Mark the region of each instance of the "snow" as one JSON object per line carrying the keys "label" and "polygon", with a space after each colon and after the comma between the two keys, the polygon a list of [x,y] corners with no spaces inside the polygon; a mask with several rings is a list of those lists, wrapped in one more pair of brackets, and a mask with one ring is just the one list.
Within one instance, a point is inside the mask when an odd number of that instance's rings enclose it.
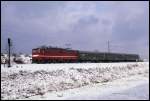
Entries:
{"label": "snow", "polygon": [[[48,99],[85,99],[83,98],[92,99],[107,99],[105,98],[116,99],[110,96],[112,96],[111,90],[113,92],[118,88],[119,88],[119,93],[126,92],[131,92],[131,94],[124,96],[127,99],[132,97],[128,96],[136,93],[130,91],[129,87],[130,87],[134,90],[131,91],[135,91],[137,92],[134,87],[138,87],[139,88],[144,86],[140,86],[141,84],[146,86],[148,82],[147,83],[147,79],[149,75],[149,63],[147,62],[130,62],[128,63],[83,63],[49,64],[19,64],[21,65],[16,64],[14,65],[10,68],[5,67],[1,64],[1,99],[35,99]],[[64,96],[64,90],[66,93],[70,90],[78,89],[79,88],[79,92],[81,92],[77,97],[76,95],[77,91],[72,95]],[[123,79],[126,78],[132,78],[130,77],[134,77],[134,79],[126,80],[128,81],[127,83],[134,81],[130,84],[130,86],[125,86],[125,87],[122,85],[126,84]],[[81,90],[82,87],[86,87],[88,86],[90,88],[85,90],[86,93],[84,93],[84,90]],[[103,85],[104,88],[99,87],[101,86],[95,87],[91,87],[96,84],[97,85]],[[106,93],[105,96],[95,92],[103,92],[102,93],[102,94]],[[117,81],[118,80],[122,80],[112,84],[110,86],[111,82]],[[141,81],[136,82],[138,81],[141,76],[143,76],[142,77]],[[147,96],[142,98],[147,100]],[[142,88],[140,90],[144,90],[147,88]],[[103,84],[107,84],[106,88]],[[135,98],[133,96],[133,99],[138,99],[137,97]],[[121,94],[120,96],[120,100],[122,98]],[[89,97],[85,96],[89,94]],[[92,89],[96,89],[94,90],[92,92]],[[102,90],[98,91],[98,89]],[[135,77],[136,79],[134,82]],[[45,96],[45,98],[42,97]]]}
{"label": "snow", "polygon": [[36,100],[34,99],[43,100],[123,100],[121,99],[128,100],[138,100],[142,99],[146,100],[149,99],[149,79],[142,75],[135,76],[131,76],[133,77],[119,79],[112,82],[102,83],[94,84],[86,86],[85,86],[78,88],[72,89],[56,92],[46,93],[45,95],[39,96],[33,96],[29,98],[26,99],[29,100]]}
{"label": "snow", "polygon": [[[78,100],[76,99],[89,100],[87,99],[94,100],[100,99],[107,100],[120,100],[125,99],[123,100],[127,99],[125,100],[130,99],[130,100],[141,99],[149,99],[149,93],[148,89],[149,87],[148,80],[146,80],[143,82],[139,80],[137,81],[133,81],[135,82],[127,81],[129,82],[125,81],[121,80],[122,81],[117,81],[117,82],[116,81],[111,84],[110,83],[106,83],[103,87],[103,85],[98,86],[98,85],[92,89],[90,88],[92,87],[87,88],[85,93],[77,94],[79,95],[75,96],[66,98],[63,99],[74,99]],[[118,84],[112,84],[114,83],[116,82],[116,83]],[[127,79],[130,80],[130,78]],[[135,77],[134,79],[136,80]],[[119,82],[124,82],[122,83]],[[142,92],[144,93],[141,93]]]}
{"label": "snow", "polygon": [[[11,64],[15,64],[19,62],[20,63],[27,64],[31,64],[32,63],[31,59],[32,61],[32,55],[28,55],[28,56],[24,54],[22,54],[18,56],[12,56],[11,54],[10,59]],[[8,60],[8,55],[6,54],[2,54],[1,57],[1,63],[6,64],[6,63]]]}
{"label": "snow", "polygon": [[12,67],[10,68],[4,68],[3,69],[4,65],[1,65],[2,68],[1,69],[2,71],[6,71],[11,73],[18,72],[21,70],[29,71],[32,72],[42,70],[47,71],[58,70],[67,69],[65,70],[72,68],[82,68],[86,69],[93,68],[112,68],[118,66],[116,67],[122,66],[120,67],[125,67],[129,65],[142,65],[140,66],[147,64],[145,65],[149,64],[148,65],[150,64],[147,62],[135,62],[137,63],[133,62],[120,62],[116,63],[60,63],[54,64],[56,63],[48,64],[12,64]]}
{"label": "snow", "polygon": [[121,99],[128,100],[137,100],[142,99],[146,100],[149,99],[149,82],[148,78],[146,78],[142,75],[137,75],[139,76],[134,76],[127,78],[119,79],[112,82],[102,83],[94,84],[86,86],[81,87],[79,88],[71,89],[63,91],[47,93],[45,95],[41,96],[33,96],[29,98],[26,99],[29,100],[36,100],[34,99],[43,100],[123,100]]}

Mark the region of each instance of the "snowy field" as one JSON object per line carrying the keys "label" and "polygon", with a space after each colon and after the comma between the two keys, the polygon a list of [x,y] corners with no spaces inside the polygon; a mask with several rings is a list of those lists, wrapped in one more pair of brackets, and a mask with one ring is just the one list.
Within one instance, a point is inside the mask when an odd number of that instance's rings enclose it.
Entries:
{"label": "snowy field", "polygon": [[149,62],[133,62],[125,63],[77,63],[55,64],[15,64],[10,68],[4,67],[4,65],[1,65],[1,99],[149,99],[149,90],[148,92],[149,86]]}

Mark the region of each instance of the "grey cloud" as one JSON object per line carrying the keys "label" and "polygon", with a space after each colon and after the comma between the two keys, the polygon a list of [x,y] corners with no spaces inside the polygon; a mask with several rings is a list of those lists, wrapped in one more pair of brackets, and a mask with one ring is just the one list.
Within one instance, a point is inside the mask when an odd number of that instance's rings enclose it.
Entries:
{"label": "grey cloud", "polygon": [[102,19],[102,22],[100,22],[104,25],[109,26],[111,22],[110,21],[106,19]]}
{"label": "grey cloud", "polygon": [[92,25],[90,24],[94,25],[92,24],[97,24],[99,20],[97,20],[99,19],[93,16],[87,16],[89,17],[84,17],[80,19],[79,20],[78,22],[83,25]]}

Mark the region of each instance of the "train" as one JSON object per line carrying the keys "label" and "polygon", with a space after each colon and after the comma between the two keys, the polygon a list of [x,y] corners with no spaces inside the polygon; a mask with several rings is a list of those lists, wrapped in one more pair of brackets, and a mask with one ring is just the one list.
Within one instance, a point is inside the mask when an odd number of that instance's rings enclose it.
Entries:
{"label": "train", "polygon": [[138,54],[132,54],[118,53],[102,52],[97,52],[83,51],[70,49],[54,47],[38,47],[40,48],[36,48],[32,49],[32,63],[68,63],[85,62],[136,62],[140,61],[140,58]]}

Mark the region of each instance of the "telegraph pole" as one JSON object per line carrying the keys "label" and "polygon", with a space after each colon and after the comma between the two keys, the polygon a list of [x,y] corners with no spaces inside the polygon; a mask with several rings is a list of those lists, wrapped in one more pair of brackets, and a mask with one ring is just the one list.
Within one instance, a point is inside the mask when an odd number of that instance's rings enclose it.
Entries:
{"label": "telegraph pole", "polygon": [[8,67],[11,67],[10,60],[10,52],[11,42],[9,37],[8,39],[8,45],[9,51],[8,49],[9,53],[8,51],[9,55],[8,53],[9,57],[8,62]]}
{"label": "telegraph pole", "polygon": [[109,42],[108,40],[108,53],[110,53],[110,49]]}

